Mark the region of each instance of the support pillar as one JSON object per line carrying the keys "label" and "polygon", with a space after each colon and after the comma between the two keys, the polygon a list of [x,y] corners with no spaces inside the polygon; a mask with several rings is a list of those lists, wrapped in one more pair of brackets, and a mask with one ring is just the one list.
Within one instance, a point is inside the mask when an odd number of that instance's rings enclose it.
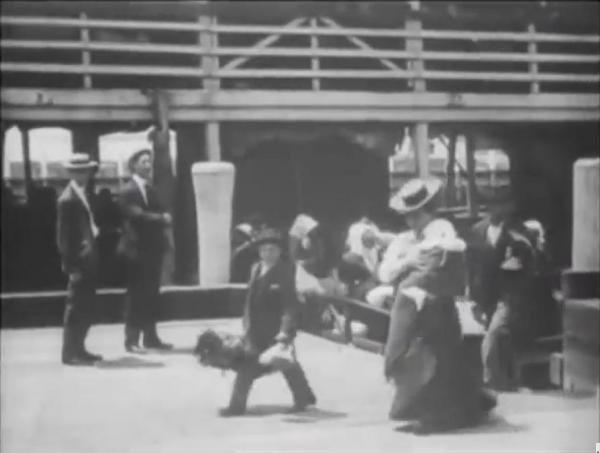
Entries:
{"label": "support pillar", "polygon": [[226,162],[196,162],[191,169],[195,192],[198,239],[198,274],[199,284],[204,287],[228,284],[230,280],[231,233],[233,193],[234,188],[235,168],[233,164]]}
{"label": "support pillar", "polygon": [[208,161],[215,162],[221,161],[221,153],[220,130],[220,123],[215,121],[208,121],[205,127],[206,131],[205,138],[205,142],[206,150]]}
{"label": "support pillar", "polygon": [[[91,159],[100,163],[99,146],[99,138],[105,130],[92,124],[77,124],[71,126],[72,138],[73,152],[78,153],[85,153],[89,155]],[[87,190],[88,193],[93,199],[95,194],[95,177],[92,177]]]}
{"label": "support pillar", "polygon": [[26,198],[28,203],[32,200],[33,187],[32,172],[30,152],[30,146],[29,133],[30,129],[23,125],[22,124],[19,128],[21,132],[22,143],[22,147],[24,170],[24,181]]}
{"label": "support pillar", "polygon": [[[153,94],[153,111],[155,119],[155,128],[149,133],[149,138],[153,145],[153,182],[156,189],[158,198],[161,204],[172,216],[174,215],[173,202],[175,179],[170,153],[170,134],[168,116],[168,102],[167,93],[158,89]],[[161,281],[162,285],[168,285],[172,284],[175,270],[175,248],[173,228],[172,226],[166,230],[167,242],[167,246],[163,262],[163,267]]]}
{"label": "support pillar", "polygon": [[477,194],[476,181],[476,173],[474,153],[475,151],[472,138],[470,135],[465,135],[465,148],[467,171],[467,205],[470,219],[476,219],[478,214],[478,204],[479,202]]}
{"label": "support pillar", "polygon": [[421,178],[428,178],[430,174],[429,165],[429,158],[430,148],[428,134],[428,123],[418,123],[414,126],[413,133],[413,140],[416,156],[418,176]]}

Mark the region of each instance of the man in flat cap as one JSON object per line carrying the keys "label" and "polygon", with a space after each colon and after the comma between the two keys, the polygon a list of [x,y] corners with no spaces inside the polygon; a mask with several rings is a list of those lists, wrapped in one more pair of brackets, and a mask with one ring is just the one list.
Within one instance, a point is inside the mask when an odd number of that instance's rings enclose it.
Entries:
{"label": "man in flat cap", "polygon": [[172,345],[162,342],[158,336],[156,329],[159,306],[159,291],[162,263],[167,244],[165,230],[172,222],[171,216],[161,207],[155,189],[151,186],[152,168],[152,152],[145,148],[134,153],[129,160],[129,167],[132,177],[120,193],[119,204],[123,214],[124,222],[123,234],[118,247],[118,253],[126,260],[127,278],[127,291],[125,317],[125,351],[136,353],[145,353],[139,343],[141,334],[143,334],[143,347],[149,349],[171,350]]}
{"label": "man in flat cap", "polygon": [[97,280],[97,254],[95,241],[98,231],[85,191],[92,173],[98,166],[97,162],[91,161],[87,154],[75,153],[65,165],[70,181],[57,201],[57,245],[61,257],[63,270],[68,276],[67,298],[65,307],[62,354],[62,363],[69,365],[91,365],[98,361],[103,360],[101,356],[88,352],[85,347],[85,339],[91,323]]}

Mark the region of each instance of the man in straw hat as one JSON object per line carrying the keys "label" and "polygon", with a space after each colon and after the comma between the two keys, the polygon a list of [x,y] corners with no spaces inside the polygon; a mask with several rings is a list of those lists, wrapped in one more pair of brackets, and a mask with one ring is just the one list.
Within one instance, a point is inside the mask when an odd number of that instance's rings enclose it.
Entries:
{"label": "man in straw hat", "polygon": [[95,241],[98,231],[85,190],[93,171],[98,167],[97,162],[91,161],[87,154],[75,153],[64,166],[68,173],[70,181],[59,198],[57,204],[57,244],[61,257],[63,270],[68,276],[67,296],[64,319],[62,362],[68,365],[91,365],[98,361],[103,360],[101,356],[88,352],[85,348],[85,339],[91,323],[97,280],[97,254]]}
{"label": "man in straw hat", "polygon": [[[293,347],[292,343],[296,333],[299,311],[299,304],[295,289],[294,266],[282,257],[283,239],[279,231],[272,229],[266,229],[258,233],[253,245],[258,248],[260,261],[252,267],[245,304],[243,320],[245,349],[247,353],[247,359],[237,372],[233,390],[229,406],[220,412],[222,416],[242,415],[246,409],[247,398],[254,380],[272,370],[258,361],[263,353],[279,343],[284,350],[285,346]],[[316,399],[309,385],[303,370],[299,363],[295,360],[282,371],[293,395],[294,403],[292,411],[303,411],[306,407],[316,403]]]}
{"label": "man in straw hat", "polygon": [[156,328],[159,306],[159,292],[162,263],[167,245],[165,230],[172,222],[171,216],[161,207],[155,189],[151,186],[152,168],[152,153],[148,148],[134,152],[128,162],[132,177],[120,193],[119,203],[124,219],[123,234],[118,246],[118,253],[125,258],[127,271],[127,289],[125,323],[125,350],[134,353],[145,353],[138,343],[143,332],[143,347],[162,350],[172,349],[172,345],[162,342],[158,336]]}
{"label": "man in straw hat", "polygon": [[[385,351],[385,376],[394,381],[396,391],[389,417],[395,420],[413,420],[408,428],[419,434],[460,428],[477,423],[486,412],[496,405],[495,399],[483,392],[468,371],[461,349],[461,330],[454,299],[464,291],[464,276],[461,265],[465,244],[458,237],[451,222],[436,217],[435,200],[442,184],[437,180],[413,179],[405,184],[389,203],[391,207],[404,216],[413,238],[408,250],[401,250],[392,242],[379,272],[381,280],[395,284],[395,300],[391,311],[390,326]],[[406,241],[403,236],[398,243],[405,245]]]}

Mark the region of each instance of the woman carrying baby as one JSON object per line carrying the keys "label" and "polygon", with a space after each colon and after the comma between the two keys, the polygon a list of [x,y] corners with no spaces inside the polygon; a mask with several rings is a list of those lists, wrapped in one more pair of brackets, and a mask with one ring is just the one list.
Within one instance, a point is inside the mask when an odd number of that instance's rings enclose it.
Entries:
{"label": "woman carrying baby", "polygon": [[385,376],[396,384],[396,393],[390,414],[393,420],[411,420],[416,422],[409,426],[416,434],[455,429],[475,424],[496,404],[495,399],[480,388],[477,377],[471,373],[463,358],[461,328],[453,297],[464,293],[464,257],[465,243],[458,237],[452,223],[436,216],[435,201],[441,187],[440,180],[413,179],[405,184],[391,201],[390,206],[404,216],[410,231],[400,236],[398,240],[404,248],[391,244],[380,268],[380,278],[394,286],[394,301],[391,312],[390,326],[385,353]]}

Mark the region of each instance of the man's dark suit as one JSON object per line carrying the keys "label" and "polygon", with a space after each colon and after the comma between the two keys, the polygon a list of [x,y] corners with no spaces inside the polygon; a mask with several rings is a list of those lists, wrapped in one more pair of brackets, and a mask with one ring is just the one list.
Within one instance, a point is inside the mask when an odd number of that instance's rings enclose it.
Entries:
{"label": "man's dark suit", "polygon": [[67,292],[68,292],[64,317],[63,346],[62,355],[64,361],[71,358],[80,357],[85,351],[84,342],[91,323],[97,278],[97,254],[94,236],[91,225],[90,214],[81,198],[69,184],[58,199],[57,206],[57,244],[62,260],[62,269],[69,277]]}
{"label": "man's dark suit", "polygon": [[[261,353],[276,343],[276,338],[279,333],[285,334],[290,341],[294,338],[299,314],[299,303],[297,299],[295,288],[295,274],[293,266],[281,259],[275,266],[260,276],[260,263],[253,266],[245,303],[243,320],[245,345],[252,358],[248,360],[237,373],[229,408],[234,411],[244,412],[247,398],[254,380],[266,373],[267,369],[259,364],[257,360]],[[294,400],[297,405],[310,404],[314,403],[315,399],[300,365],[296,363],[293,367],[288,369],[283,373],[293,395]]]}
{"label": "man's dark suit", "polygon": [[147,204],[144,199],[141,190],[132,178],[125,186],[119,195],[119,204],[124,218],[123,233],[118,246],[118,253],[125,258],[127,267],[127,292],[125,318],[125,340],[126,346],[138,345],[140,333],[144,332],[144,346],[156,345],[159,341],[156,330],[156,322],[158,317],[160,280],[163,256],[166,246],[164,211],[159,202],[154,190],[150,185],[146,185]]}
{"label": "man's dark suit", "polygon": [[[531,247],[527,244],[515,241],[509,232],[516,232],[524,237],[528,236],[523,226],[516,222],[506,222],[501,231],[495,245],[491,244],[486,236],[491,223],[489,218],[485,218],[472,227],[468,245],[469,284],[472,298],[485,313],[488,320],[487,330],[482,343],[482,357],[484,372],[484,382],[498,389],[506,389],[518,385],[516,371],[514,367],[514,343],[527,341],[531,330],[530,320],[531,294],[529,288],[531,263]],[[523,266],[521,270],[506,271],[501,269],[506,257],[506,251],[510,248],[510,255],[518,257]]]}

